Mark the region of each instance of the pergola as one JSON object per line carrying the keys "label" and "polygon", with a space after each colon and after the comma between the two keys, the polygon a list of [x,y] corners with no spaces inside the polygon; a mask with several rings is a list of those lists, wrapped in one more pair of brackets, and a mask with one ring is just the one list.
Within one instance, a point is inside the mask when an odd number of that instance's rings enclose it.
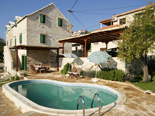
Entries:
{"label": "pergola", "polygon": [[105,42],[106,46],[106,50],[107,48],[107,46],[110,41],[118,40],[125,27],[121,25],[111,25],[113,26],[108,26],[92,32],[87,34],[81,35],[76,36],[63,39],[60,39],[58,42],[62,43],[62,53],[64,53],[64,46],[65,42],[73,43],[77,43],[84,46],[84,51],[83,51],[85,55],[83,56],[87,57],[86,53],[87,49],[87,44],[98,42]]}
{"label": "pergola", "polygon": [[18,71],[18,49],[27,50],[43,50],[47,51],[52,50],[56,50],[57,52],[57,71],[59,71],[59,49],[62,49],[62,47],[53,47],[39,46],[25,45],[18,45],[10,48],[11,49],[16,49],[16,71]]}

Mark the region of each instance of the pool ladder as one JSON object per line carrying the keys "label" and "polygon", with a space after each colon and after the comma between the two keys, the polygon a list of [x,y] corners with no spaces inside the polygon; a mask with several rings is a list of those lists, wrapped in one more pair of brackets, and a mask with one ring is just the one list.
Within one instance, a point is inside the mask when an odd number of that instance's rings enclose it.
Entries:
{"label": "pool ladder", "polygon": [[[77,106],[77,110],[78,110],[79,104],[80,103],[80,99],[82,99],[83,107],[83,116],[85,116],[85,104],[83,96],[79,96],[79,98]],[[95,93],[91,104],[91,109],[93,107],[93,103],[96,95],[98,96],[99,106],[99,116],[100,116],[100,97],[98,93]]]}

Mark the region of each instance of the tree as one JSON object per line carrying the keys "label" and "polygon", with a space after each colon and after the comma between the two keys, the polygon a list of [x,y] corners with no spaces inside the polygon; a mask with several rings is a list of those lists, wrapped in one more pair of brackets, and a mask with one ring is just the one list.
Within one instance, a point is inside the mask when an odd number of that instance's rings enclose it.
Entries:
{"label": "tree", "polygon": [[3,59],[3,47],[5,46],[5,42],[0,36],[0,59]]}
{"label": "tree", "polygon": [[124,59],[128,62],[130,62],[134,59],[141,59],[143,66],[143,82],[148,82],[149,80],[148,67],[147,62],[147,58],[148,52],[153,52],[153,51],[155,48],[155,5],[153,4],[151,5],[147,5],[143,11],[135,15],[134,16],[134,21],[130,23],[129,27],[125,28],[123,33],[122,34],[120,38],[122,40],[123,38],[123,42],[120,42],[119,40],[119,53],[118,57],[122,59]]}

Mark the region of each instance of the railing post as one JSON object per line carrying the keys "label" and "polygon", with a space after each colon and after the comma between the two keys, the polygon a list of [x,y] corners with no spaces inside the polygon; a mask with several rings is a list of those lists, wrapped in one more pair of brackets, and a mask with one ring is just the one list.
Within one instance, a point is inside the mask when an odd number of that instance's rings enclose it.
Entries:
{"label": "railing post", "polygon": [[99,116],[100,116],[100,97],[98,93],[95,93],[91,104],[91,109],[93,107],[93,103],[96,95],[98,96],[99,106]]}
{"label": "railing post", "polygon": [[83,109],[83,116],[85,116],[85,104],[83,96],[80,96],[78,102],[77,106],[77,110],[78,110],[79,102],[80,104],[80,100],[82,97]]}

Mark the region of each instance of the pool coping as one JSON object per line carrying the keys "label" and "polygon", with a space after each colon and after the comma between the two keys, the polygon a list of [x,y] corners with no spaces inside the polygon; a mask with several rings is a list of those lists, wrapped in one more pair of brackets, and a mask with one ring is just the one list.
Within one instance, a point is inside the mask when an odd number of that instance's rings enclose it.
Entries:
{"label": "pool coping", "polygon": [[[34,111],[40,113],[48,114],[53,115],[81,115],[83,114],[83,110],[63,110],[51,108],[44,107],[37,104],[31,101],[14,90],[10,87],[9,88],[9,84],[16,82],[19,82],[17,81],[13,81],[15,82],[11,82],[4,85],[2,87],[3,92],[7,98],[8,97],[23,113],[30,111]],[[80,85],[78,84],[85,85],[89,85],[99,87],[103,87],[110,88],[110,90],[114,90],[117,94],[118,95],[118,99],[114,102],[105,106],[104,105],[101,109],[102,113],[104,110],[104,112],[114,107],[116,107],[122,105],[126,100],[126,95],[122,92],[115,89],[111,87],[102,85],[86,83],[76,83],[64,82],[58,81],[47,79],[30,79],[33,80],[37,80],[52,81],[58,83],[73,84]],[[85,112],[86,115],[89,115],[96,112],[96,113],[98,112],[98,108],[93,108],[91,109],[86,109]],[[22,80],[25,81],[29,81],[27,80]]]}

